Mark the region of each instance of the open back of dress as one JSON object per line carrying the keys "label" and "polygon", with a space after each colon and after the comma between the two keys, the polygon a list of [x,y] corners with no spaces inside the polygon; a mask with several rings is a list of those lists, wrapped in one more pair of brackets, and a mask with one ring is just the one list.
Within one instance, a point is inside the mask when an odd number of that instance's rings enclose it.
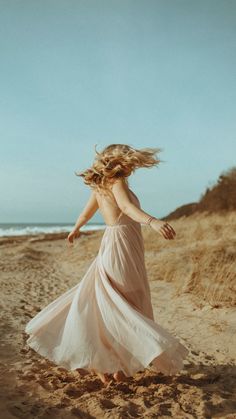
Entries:
{"label": "open back of dress", "polygon": [[[26,326],[25,331],[30,335],[27,341],[28,345],[40,354],[57,364],[69,369],[83,368],[104,373],[112,373],[122,370],[127,376],[131,376],[152,364],[152,368],[170,376],[183,368],[183,359],[188,355],[188,349],[176,338],[154,321],[150,289],[145,266],[143,237],[140,224],[121,212],[115,225],[106,225],[98,253],[85,274],[77,284],[51,303],[30,320]],[[134,194],[137,205],[140,205],[138,198]]]}

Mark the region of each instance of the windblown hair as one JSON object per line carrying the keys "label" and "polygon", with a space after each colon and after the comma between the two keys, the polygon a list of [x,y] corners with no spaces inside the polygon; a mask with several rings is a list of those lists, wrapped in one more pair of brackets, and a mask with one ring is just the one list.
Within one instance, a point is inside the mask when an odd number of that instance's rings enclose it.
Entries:
{"label": "windblown hair", "polygon": [[132,174],[136,169],[144,167],[149,168],[157,165],[162,161],[155,155],[163,150],[160,148],[150,148],[136,149],[128,145],[122,144],[111,144],[103,149],[100,153],[95,148],[96,156],[94,162],[91,167],[81,172],[75,172],[76,175],[84,178],[84,183],[88,185],[93,189],[106,190],[116,179],[121,177],[126,178]]}

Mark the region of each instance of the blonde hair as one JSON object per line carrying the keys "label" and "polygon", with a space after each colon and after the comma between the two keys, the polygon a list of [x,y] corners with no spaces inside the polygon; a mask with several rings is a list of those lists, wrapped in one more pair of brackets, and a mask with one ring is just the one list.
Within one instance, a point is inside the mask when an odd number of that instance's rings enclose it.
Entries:
{"label": "blonde hair", "polygon": [[111,144],[103,149],[100,153],[95,148],[96,156],[94,162],[91,167],[81,172],[75,172],[76,175],[83,177],[84,183],[88,185],[92,188],[106,190],[116,179],[121,177],[126,178],[129,176],[138,168],[144,167],[149,168],[157,165],[162,161],[155,155],[163,150],[160,148],[148,148],[136,149],[128,145],[122,144]]}

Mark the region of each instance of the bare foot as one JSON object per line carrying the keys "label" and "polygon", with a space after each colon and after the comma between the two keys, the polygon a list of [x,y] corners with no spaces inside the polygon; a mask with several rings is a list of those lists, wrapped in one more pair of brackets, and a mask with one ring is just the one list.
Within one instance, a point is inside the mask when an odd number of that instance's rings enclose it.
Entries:
{"label": "bare foot", "polygon": [[100,373],[98,372],[96,373],[100,379],[103,383],[104,384],[108,384],[111,380],[108,374],[106,373],[102,374],[104,373]]}
{"label": "bare foot", "polygon": [[110,378],[108,373],[100,373],[93,370],[91,371],[94,372],[100,379],[103,383],[104,384],[108,384],[112,381],[111,378]]}
{"label": "bare foot", "polygon": [[125,374],[120,370],[120,371],[114,373],[113,376],[113,377],[117,382],[126,381],[126,377],[127,378]]}

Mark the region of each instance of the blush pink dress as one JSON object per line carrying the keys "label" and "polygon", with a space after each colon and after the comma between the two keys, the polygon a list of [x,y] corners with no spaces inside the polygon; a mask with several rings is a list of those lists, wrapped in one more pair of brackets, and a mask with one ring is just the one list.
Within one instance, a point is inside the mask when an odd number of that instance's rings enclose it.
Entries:
{"label": "blush pink dress", "polygon": [[[146,270],[144,256],[144,246],[140,223],[133,220],[121,212],[115,225],[106,225],[98,253],[80,282],[52,302],[27,323],[25,330],[28,335],[27,344],[42,356],[69,370],[81,368],[103,373],[113,373],[121,369],[126,376],[131,376],[149,366],[156,371],[168,375],[175,374],[184,368],[183,361],[189,351],[179,340],[154,321],[150,290]],[[136,195],[131,191],[133,195],[135,204],[140,208],[140,203]]]}

